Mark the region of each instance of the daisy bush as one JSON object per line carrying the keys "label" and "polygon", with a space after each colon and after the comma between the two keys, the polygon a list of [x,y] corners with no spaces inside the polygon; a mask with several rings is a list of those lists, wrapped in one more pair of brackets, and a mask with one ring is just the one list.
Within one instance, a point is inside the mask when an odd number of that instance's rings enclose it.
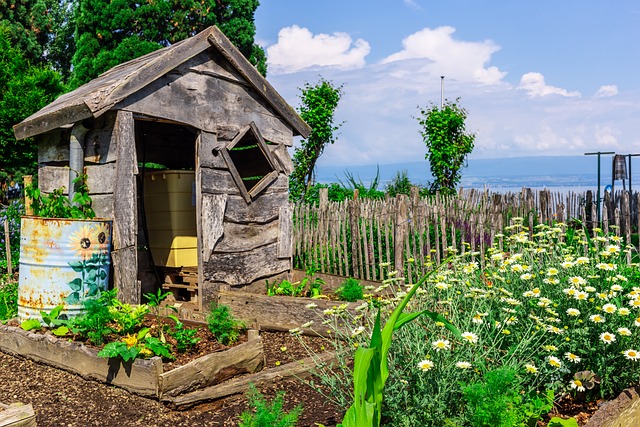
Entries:
{"label": "daisy bush", "polygon": [[[536,417],[536,410],[545,411],[544,397],[588,392],[588,396],[610,398],[640,379],[640,278],[638,265],[626,262],[632,248],[624,245],[620,238],[595,229],[590,233],[560,224],[552,226],[538,225],[531,231],[516,218],[486,254],[451,252],[452,257],[437,269],[413,298],[406,311],[430,310],[439,312],[463,333],[457,338],[441,323],[422,317],[395,332],[389,356],[390,377],[384,392],[385,404],[383,413],[388,425],[475,425],[477,407],[470,404],[469,390],[486,383],[487,375],[505,369],[516,374],[508,381],[510,402],[499,410]],[[339,360],[331,366],[319,365],[316,372],[336,402],[346,407],[351,399],[350,357],[358,346],[366,345],[377,309],[387,314],[405,294],[407,284],[393,271],[378,289],[368,289],[367,300],[354,309],[338,306],[324,313],[323,332],[328,332]],[[427,259],[423,268],[436,269]]]}

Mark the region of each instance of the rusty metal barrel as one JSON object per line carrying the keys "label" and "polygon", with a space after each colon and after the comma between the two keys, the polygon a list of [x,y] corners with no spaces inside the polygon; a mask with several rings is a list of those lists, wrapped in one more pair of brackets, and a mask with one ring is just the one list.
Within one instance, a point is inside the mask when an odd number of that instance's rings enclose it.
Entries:
{"label": "rusty metal barrel", "polygon": [[18,316],[21,321],[33,318],[41,319],[41,311],[48,312],[60,304],[64,304],[64,309],[61,315],[69,318],[83,313],[83,303],[86,299],[96,297],[108,287],[109,279],[111,236],[111,220],[97,219],[84,220],[47,218],[27,216],[21,218],[20,262],[18,296]]}

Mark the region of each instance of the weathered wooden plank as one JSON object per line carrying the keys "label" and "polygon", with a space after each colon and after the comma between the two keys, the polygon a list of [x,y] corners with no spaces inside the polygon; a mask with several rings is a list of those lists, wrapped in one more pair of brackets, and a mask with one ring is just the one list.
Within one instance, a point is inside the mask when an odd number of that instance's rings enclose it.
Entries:
{"label": "weathered wooden plank", "polygon": [[0,427],[35,427],[37,426],[35,413],[31,404],[24,405],[22,404],[13,404],[1,409],[5,409],[0,411]]}
{"label": "weathered wooden plank", "polygon": [[199,154],[200,166],[210,168],[226,169],[227,167],[223,157],[219,151],[225,146],[225,142],[217,139],[216,134],[203,131],[198,134]]}
{"label": "weathered wooden plank", "polygon": [[394,269],[398,271],[398,276],[400,277],[404,276],[404,259],[405,241],[407,238],[407,223],[408,219],[407,204],[408,199],[406,195],[402,194],[397,196],[398,205],[396,212],[396,225],[394,229],[393,240],[394,238]]}
{"label": "weathered wooden plank", "polygon": [[[86,165],[87,181],[87,185],[90,195],[111,193],[115,192],[116,163],[110,163],[101,165]],[[68,194],[69,170],[69,166],[50,166],[44,165],[39,167],[38,184],[41,191],[46,193],[50,193],[55,189],[65,187],[64,194]]]}
{"label": "weathered wooden plank", "polygon": [[280,213],[279,209],[288,202],[288,192],[270,192],[263,193],[253,200],[251,204],[247,204],[242,197],[238,196],[230,195],[227,200],[227,209],[225,213],[225,221],[230,221],[238,223],[251,223],[264,224],[278,219]]}
{"label": "weathered wooden plank", "polygon": [[[228,306],[235,317],[248,322],[256,321],[262,330],[286,330],[297,328],[310,321],[314,322],[310,329],[320,332],[325,329],[321,324],[325,317],[322,311],[337,306],[336,301],[332,301],[300,297],[270,296],[220,289],[217,299],[219,304]],[[350,311],[354,310],[360,303],[347,303]],[[316,304],[316,308],[306,308],[311,303]]]}
{"label": "weathered wooden plank", "polygon": [[288,271],[291,267],[291,263],[290,259],[279,259],[277,256],[277,243],[273,243],[250,251],[239,253],[213,253],[210,258],[208,263],[204,266],[204,277],[206,281],[222,282],[231,285],[240,285],[252,282],[262,277],[266,277],[275,275],[284,271]]}
{"label": "weathered wooden plank", "polygon": [[[113,191],[115,199],[114,206],[115,218],[113,232],[113,249],[117,250],[137,246],[137,202],[135,173],[137,169],[137,165],[135,145],[135,128],[133,117],[130,112],[119,111],[117,115],[114,135],[117,146],[117,154],[118,160],[116,164],[115,187]],[[131,277],[123,277],[120,283],[125,286],[130,286],[131,290],[135,288],[136,273]],[[123,267],[123,271],[130,270],[137,271],[137,255],[135,265]],[[126,293],[133,297],[132,292]],[[120,260],[124,262],[125,258]]]}
{"label": "weathered wooden plank", "polygon": [[162,399],[178,406],[189,406],[200,402],[213,400],[232,395],[247,392],[250,383],[260,387],[269,385],[275,382],[290,378],[302,378],[310,374],[310,370],[319,363],[327,363],[336,357],[330,353],[325,353],[319,356],[309,357],[301,360],[288,363],[275,368],[270,369],[243,377],[231,380],[216,386],[211,386],[201,390],[196,391],[172,398],[168,398]]}
{"label": "weathered wooden plank", "polygon": [[[230,253],[235,252],[243,252],[255,249],[266,245],[275,243],[279,241],[280,230],[279,221],[274,221],[264,224],[240,224],[228,222],[224,222],[222,237],[214,246],[215,252],[219,253],[226,252]],[[277,246],[280,247],[280,242]]]}
{"label": "weathered wooden plank", "polygon": [[[176,72],[167,74],[152,82],[138,92],[131,95],[116,107],[134,112],[190,125],[196,128],[215,134],[222,125],[227,129],[234,128],[241,129],[254,121],[266,140],[278,144],[292,145],[293,135],[291,128],[281,117],[276,116],[266,102],[246,86],[222,79],[215,78],[201,73],[188,73],[188,66],[180,66]],[[193,59],[207,60],[209,54],[205,52]]]}
{"label": "weathered wooden plank", "polygon": [[268,81],[261,76],[254,66],[250,64],[238,50],[234,47],[226,36],[220,31],[215,28],[208,37],[209,42],[218,49],[223,56],[227,59],[254,88],[257,92],[265,98],[270,105],[289,122],[303,138],[308,137],[311,132],[311,128],[298,115],[295,111],[275,90]]}
{"label": "weathered wooden plank", "polygon": [[202,261],[205,263],[209,261],[211,254],[219,240],[223,234],[223,222],[226,205],[227,196],[222,194],[215,195],[209,194],[202,194],[200,218],[202,230],[201,236],[202,242]]}
{"label": "weathered wooden plank", "polygon": [[221,352],[216,352],[199,358],[187,364],[160,375],[160,397],[161,401],[165,396],[175,396],[192,391],[196,389],[221,383],[238,375],[254,373],[262,369],[265,364],[262,340],[258,337]]}
{"label": "weathered wooden plank", "polygon": [[280,207],[279,212],[279,227],[277,239],[278,246],[277,247],[277,254],[278,258],[284,258],[291,259],[293,250],[292,244],[293,240],[292,232],[293,224],[292,211],[291,207],[288,203],[285,205]]}
{"label": "weathered wooden plank", "polygon": [[139,304],[141,297],[141,282],[137,280],[138,269],[137,266],[137,246],[132,246],[111,251],[112,264],[114,272],[114,288],[118,290],[118,299],[123,302],[131,304]]}
{"label": "weathered wooden plank", "polygon": [[13,127],[14,133],[17,140],[19,140],[40,134],[57,128],[66,124],[75,123],[83,120],[92,116],[92,113],[85,103],[79,102],[68,106],[63,109],[59,109],[55,111],[50,111],[44,118],[42,113],[45,109],[38,112]]}
{"label": "weathered wooden plank", "polygon": [[241,194],[239,189],[228,170],[211,169],[211,168],[202,167],[201,176],[201,185],[203,193],[237,195]]}
{"label": "weathered wooden plank", "polygon": [[114,214],[115,198],[113,194],[101,194],[97,195],[93,194],[95,195],[91,195],[92,203],[92,207],[95,213],[97,218],[114,219],[115,215]]}
{"label": "weathered wooden plank", "polygon": [[290,175],[294,169],[294,165],[285,145],[283,144],[278,144],[274,145],[267,145],[273,156],[277,161],[280,167],[280,171],[285,173],[286,175]]}
{"label": "weathered wooden plank", "polygon": [[70,131],[59,129],[39,136],[37,137],[38,147],[38,163],[41,164],[56,162],[69,162],[69,143]]}
{"label": "weathered wooden plank", "polygon": [[33,360],[53,366],[79,375],[88,379],[95,379],[124,388],[134,393],[155,398],[158,394],[158,377],[162,371],[162,360],[157,357],[148,360],[138,359],[131,363],[123,363],[118,359],[109,359],[97,357],[97,350],[91,349],[79,343],[56,338],[46,334],[37,334],[13,327],[0,324],[0,349],[6,352],[28,357]]}

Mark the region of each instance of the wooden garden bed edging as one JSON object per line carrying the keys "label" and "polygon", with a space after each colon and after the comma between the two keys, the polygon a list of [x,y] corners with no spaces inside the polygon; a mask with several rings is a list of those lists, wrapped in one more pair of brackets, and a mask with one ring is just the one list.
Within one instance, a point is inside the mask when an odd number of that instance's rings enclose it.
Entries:
{"label": "wooden garden bed edging", "polygon": [[258,372],[264,365],[264,356],[261,338],[250,330],[249,340],[227,350],[206,355],[178,368],[164,373],[161,359],[157,356],[147,360],[137,359],[132,362],[125,362],[115,358],[108,359],[97,356],[98,351],[76,342],[72,342],[46,334],[38,334],[15,327],[0,324],[0,351],[20,356],[80,375],[84,378],[103,382],[120,387],[138,395],[157,399],[165,395],[177,395],[224,381],[236,375]]}
{"label": "wooden garden bed edging", "polygon": [[0,404],[0,427],[36,427],[36,420],[33,408],[31,404],[24,405],[19,403],[8,405]]}
{"label": "wooden garden bed edging", "polygon": [[327,352],[315,357],[310,357],[265,370],[246,376],[235,378],[220,385],[208,387],[189,393],[174,397],[170,396],[162,396],[161,401],[169,403],[177,407],[188,407],[206,401],[211,401],[232,395],[245,392],[248,388],[249,384],[253,383],[258,387],[267,384],[271,384],[278,380],[282,380],[294,378],[304,378],[310,375],[310,370],[320,363],[327,363],[335,359],[335,354]]}
{"label": "wooden garden bed edging", "polygon": [[[259,325],[260,330],[273,331],[288,331],[295,328],[300,328],[303,333],[313,335],[323,335],[321,324],[324,319],[321,314],[323,310],[332,308],[347,303],[347,310],[355,312],[355,308],[363,302],[348,303],[340,301],[335,301],[302,297],[278,296],[269,296],[235,291],[221,287],[217,295],[218,304],[228,306],[235,317],[251,324],[255,322]],[[300,327],[310,321],[314,322],[313,326],[315,330]],[[311,303],[318,305],[315,309],[306,308]]]}

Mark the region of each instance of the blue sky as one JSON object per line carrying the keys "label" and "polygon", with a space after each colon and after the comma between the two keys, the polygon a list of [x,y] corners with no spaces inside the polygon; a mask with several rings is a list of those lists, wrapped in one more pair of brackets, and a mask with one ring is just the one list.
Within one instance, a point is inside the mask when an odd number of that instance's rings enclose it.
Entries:
{"label": "blue sky", "polygon": [[640,152],[640,2],[628,0],[621,1],[569,0],[556,1],[472,0],[369,0],[262,0],[256,13],[257,41],[266,49],[269,64],[268,79],[293,106],[299,105],[299,88],[306,82],[316,83],[320,76],[344,86],[344,94],[336,115],[337,120],[344,123],[338,133],[338,141],[325,150],[319,165],[352,165],[397,163],[422,160],[426,150],[419,134],[418,107],[440,102],[440,76],[445,75],[445,99],[457,99],[469,112],[467,129],[477,133],[476,146],[472,158],[579,155],[589,151],[613,151],[623,154]]}

